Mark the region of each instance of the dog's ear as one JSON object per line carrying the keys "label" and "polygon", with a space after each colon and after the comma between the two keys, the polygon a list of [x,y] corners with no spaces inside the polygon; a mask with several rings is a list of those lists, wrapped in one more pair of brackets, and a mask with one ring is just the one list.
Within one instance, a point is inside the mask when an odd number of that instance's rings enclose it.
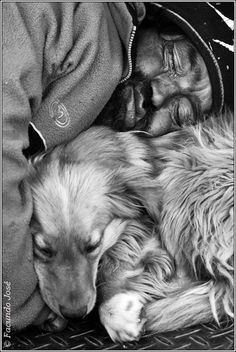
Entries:
{"label": "dog's ear", "polygon": [[118,175],[116,174],[113,180],[108,196],[112,207],[115,212],[116,216],[128,218],[136,217],[145,212],[149,213],[156,221],[159,221],[160,215],[161,197],[162,191],[157,180],[138,168],[134,167],[130,167],[126,169],[121,169]]}
{"label": "dog's ear", "polygon": [[56,147],[50,148],[47,150],[43,152],[38,153],[31,156],[28,161],[28,169],[27,180],[30,185],[31,185],[37,180],[39,180],[44,171],[47,170],[48,165],[52,163],[53,160],[57,160],[61,161],[60,158],[62,153],[63,147],[63,145],[61,145]]}
{"label": "dog's ear", "polygon": [[131,166],[124,172],[122,172],[122,178],[130,192],[135,194],[136,198],[148,214],[154,219],[158,222],[160,218],[160,214],[162,203],[162,197],[163,191],[160,185],[157,175],[151,171],[148,171],[135,166]]}
{"label": "dog's ear", "polygon": [[102,250],[102,254],[107,250],[113,246],[118,240],[121,235],[123,234],[126,229],[127,225],[129,224],[129,220],[125,220],[120,218],[115,218],[108,224],[104,231],[103,238]]}
{"label": "dog's ear", "polygon": [[33,155],[29,158],[28,163],[28,172],[27,179],[30,184],[37,175],[39,167],[44,161],[46,157],[49,153],[49,151],[45,151],[47,152],[41,152]]}
{"label": "dog's ear", "polygon": [[126,218],[133,218],[138,216],[142,212],[143,208],[143,206],[141,202],[140,203],[140,198],[125,182],[121,182],[121,181],[118,177],[114,177],[116,178],[116,182],[115,182],[113,187],[111,187],[110,191],[107,195],[109,199],[109,202],[111,206],[113,214],[117,217]]}

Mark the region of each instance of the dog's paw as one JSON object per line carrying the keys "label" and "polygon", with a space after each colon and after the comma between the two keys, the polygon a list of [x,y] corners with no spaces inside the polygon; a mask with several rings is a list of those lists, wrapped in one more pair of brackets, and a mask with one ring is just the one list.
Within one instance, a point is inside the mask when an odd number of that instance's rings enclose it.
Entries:
{"label": "dog's paw", "polygon": [[142,316],[144,307],[145,301],[138,293],[131,291],[129,292],[121,293],[117,294],[107,301],[102,304],[99,309],[100,319],[107,331],[113,341],[125,342],[139,339],[143,329],[146,319]]}
{"label": "dog's paw", "polygon": [[51,311],[48,316],[46,320],[42,323],[41,323],[39,327],[44,331],[55,332],[59,332],[65,329],[67,325],[67,320],[59,316],[55,313],[52,311]]}

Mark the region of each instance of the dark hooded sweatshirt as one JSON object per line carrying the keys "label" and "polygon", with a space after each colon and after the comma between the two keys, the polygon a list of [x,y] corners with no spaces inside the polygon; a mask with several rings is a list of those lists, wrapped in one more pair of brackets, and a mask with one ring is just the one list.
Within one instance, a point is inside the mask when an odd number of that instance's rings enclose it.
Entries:
{"label": "dark hooded sweatshirt", "polygon": [[[37,286],[38,282],[33,264],[32,239],[29,226],[32,214],[32,198],[30,189],[25,180],[28,172],[28,164],[23,152],[29,145],[29,124],[34,129],[46,148],[51,147],[71,139],[90,126],[109,99],[117,84],[130,73],[131,69],[128,58],[135,29],[134,24],[134,14],[138,24],[142,20],[145,14],[144,4],[106,3],[3,3],[3,10],[3,320],[14,329],[21,329],[36,321],[44,305]],[[10,302],[10,313],[8,308]]]}

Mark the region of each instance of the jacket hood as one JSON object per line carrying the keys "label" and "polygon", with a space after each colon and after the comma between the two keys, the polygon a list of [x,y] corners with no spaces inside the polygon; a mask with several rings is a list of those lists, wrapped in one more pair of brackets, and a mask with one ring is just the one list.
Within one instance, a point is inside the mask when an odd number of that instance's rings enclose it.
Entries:
{"label": "jacket hood", "polygon": [[213,95],[213,106],[212,108],[214,112],[220,112],[225,104],[233,110],[234,96],[233,76],[234,72],[234,48],[233,44],[234,26],[233,18],[234,10],[234,2],[221,3],[195,2],[168,2],[162,3],[152,3],[153,6],[147,6],[147,10],[152,12],[154,6],[172,21],[181,28],[193,43],[202,56],[206,64],[212,85]]}

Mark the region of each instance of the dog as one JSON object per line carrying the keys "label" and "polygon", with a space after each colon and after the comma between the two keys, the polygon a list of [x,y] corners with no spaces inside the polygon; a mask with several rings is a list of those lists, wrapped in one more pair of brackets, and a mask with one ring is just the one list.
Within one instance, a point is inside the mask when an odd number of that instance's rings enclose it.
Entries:
{"label": "dog", "polygon": [[113,341],[127,341],[138,340],[144,330],[158,332],[167,331],[213,320],[219,321],[224,316],[233,317],[233,116],[229,111],[220,116],[211,116],[193,126],[187,126],[160,137],[150,137],[148,133],[130,132],[116,132],[108,127],[94,126],[71,141],[35,158],[32,163],[28,180],[32,190],[34,206],[34,215],[32,219],[32,232],[34,243],[35,267],[43,299],[52,311],[49,321],[45,322],[43,328],[57,330],[64,328],[66,319],[83,317],[91,311],[98,301],[100,319]]}

